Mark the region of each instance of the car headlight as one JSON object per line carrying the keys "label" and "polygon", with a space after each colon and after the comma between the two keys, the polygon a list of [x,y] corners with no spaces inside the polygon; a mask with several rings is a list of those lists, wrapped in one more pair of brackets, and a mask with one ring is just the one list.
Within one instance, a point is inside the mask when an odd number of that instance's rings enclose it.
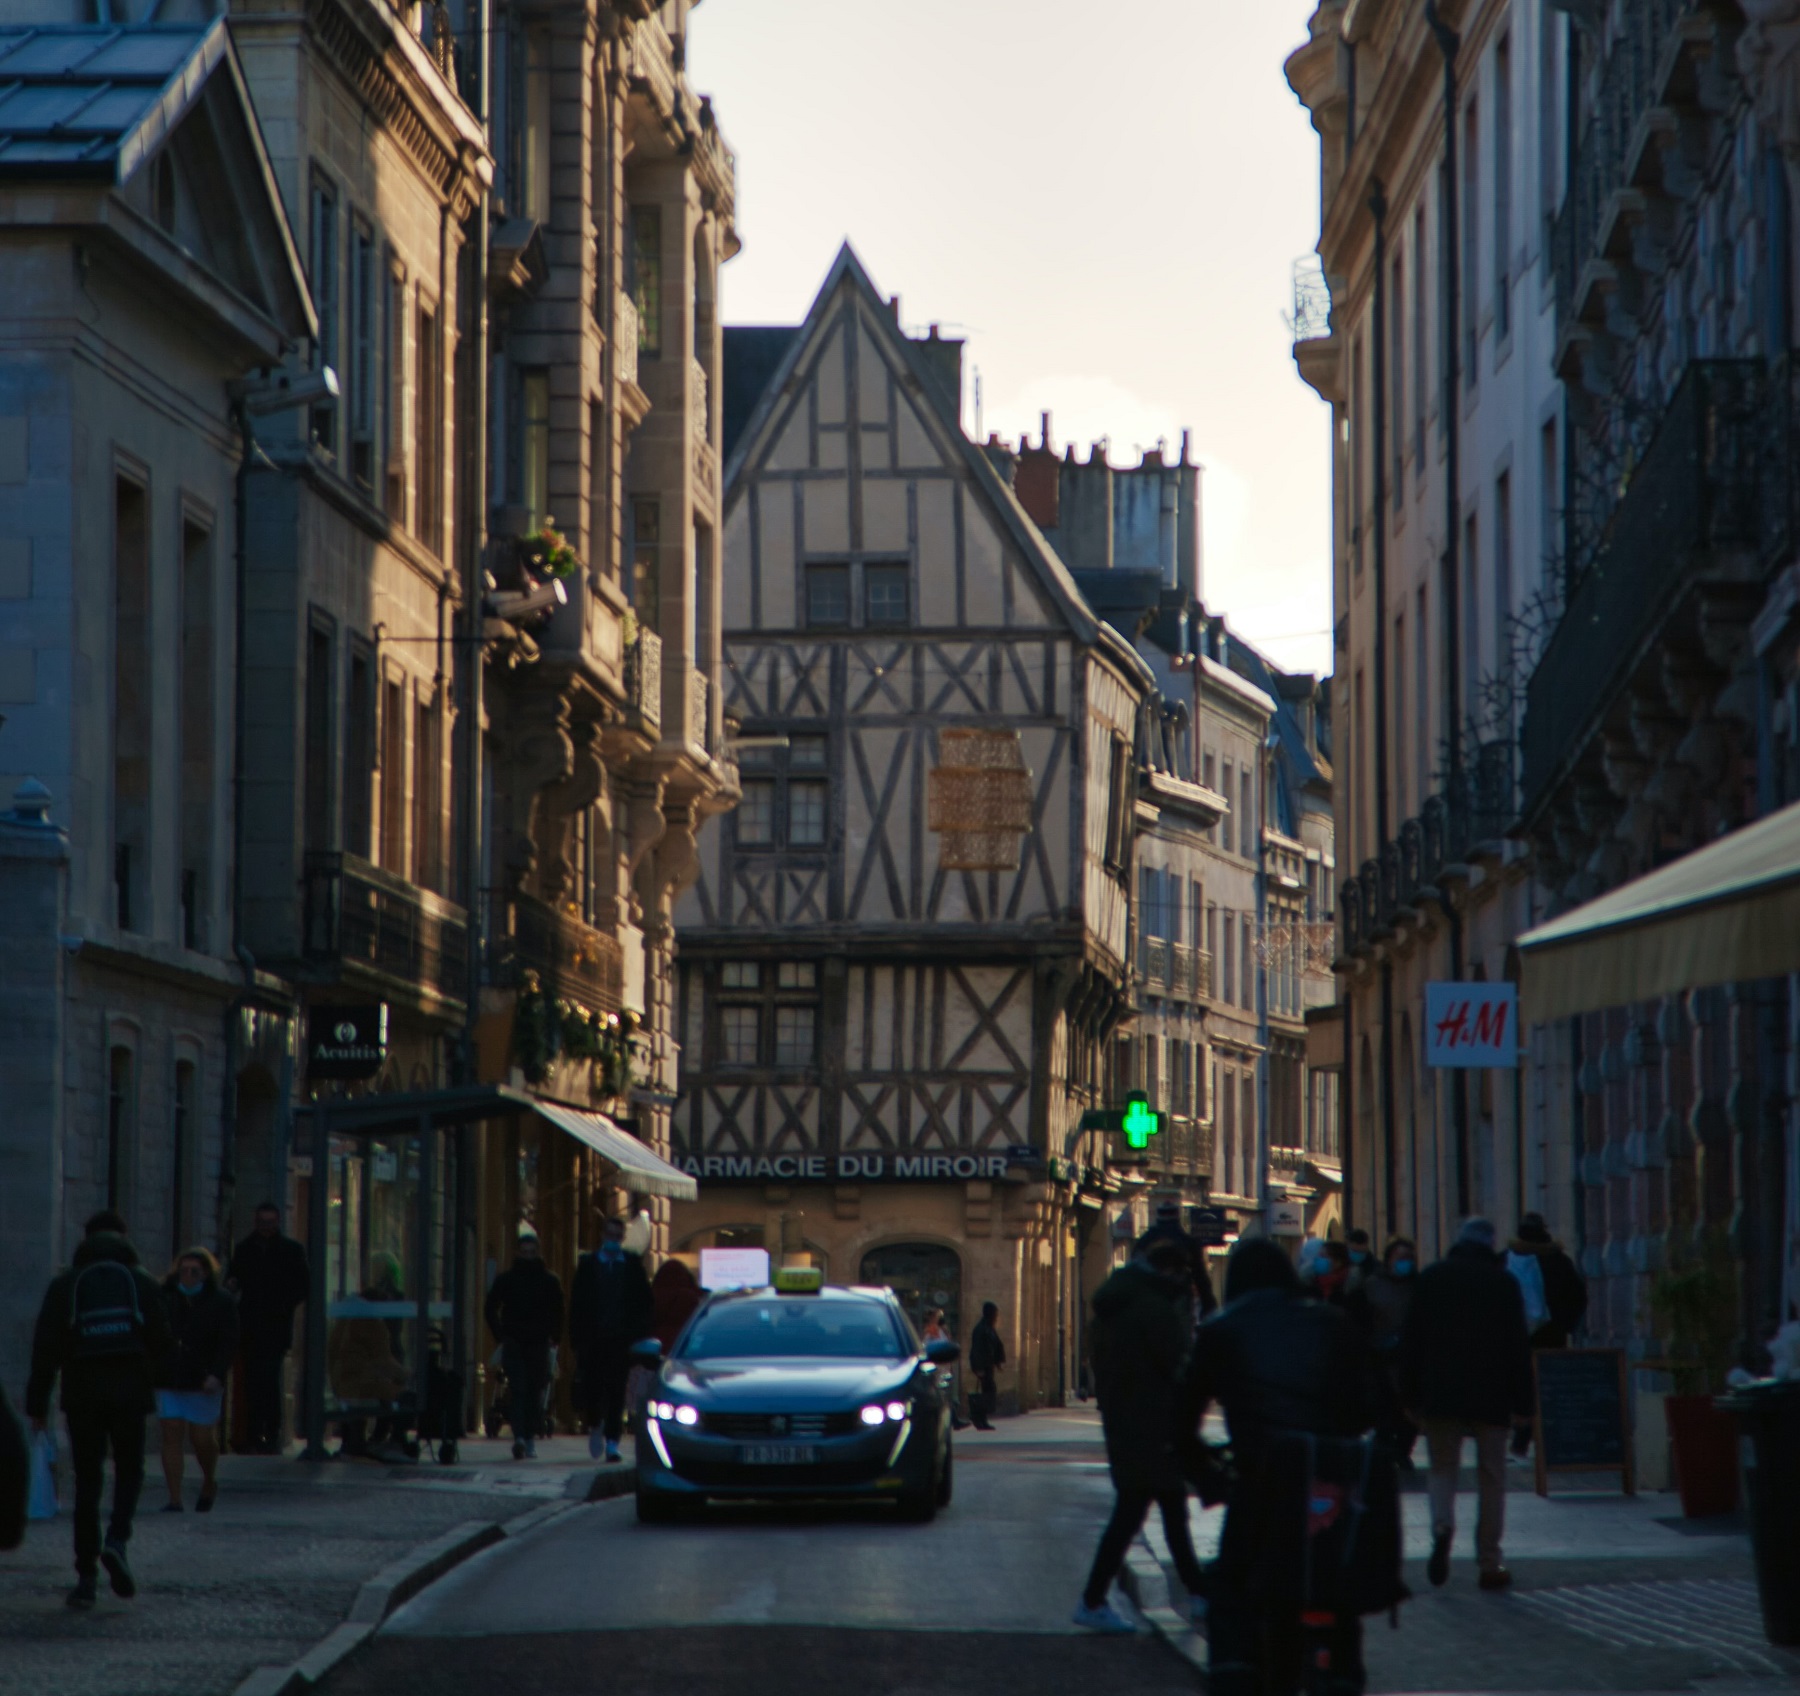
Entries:
{"label": "car headlight", "polygon": [[663,1422],[672,1422],[685,1427],[693,1427],[699,1423],[698,1409],[686,1404],[676,1404],[666,1401],[652,1401],[647,1406],[647,1411],[651,1419]]}
{"label": "car headlight", "polygon": [[860,1418],[865,1425],[873,1427],[888,1422],[900,1423],[908,1417],[909,1409],[905,1402],[896,1400],[884,1404],[869,1404],[861,1409]]}

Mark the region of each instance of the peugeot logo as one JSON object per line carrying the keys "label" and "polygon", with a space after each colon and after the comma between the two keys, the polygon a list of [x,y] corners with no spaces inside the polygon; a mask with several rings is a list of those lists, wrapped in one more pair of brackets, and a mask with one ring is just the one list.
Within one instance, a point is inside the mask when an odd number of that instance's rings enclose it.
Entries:
{"label": "peugeot logo", "polygon": [[788,1432],[789,1422],[787,1416],[781,1415],[776,1415],[771,1418],[770,1425],[772,1434],[778,1436],[784,1435]]}
{"label": "peugeot logo", "polygon": [[346,1020],[338,1023],[334,1026],[333,1035],[338,1043],[346,1045],[353,1043],[358,1037],[358,1027],[354,1022]]}

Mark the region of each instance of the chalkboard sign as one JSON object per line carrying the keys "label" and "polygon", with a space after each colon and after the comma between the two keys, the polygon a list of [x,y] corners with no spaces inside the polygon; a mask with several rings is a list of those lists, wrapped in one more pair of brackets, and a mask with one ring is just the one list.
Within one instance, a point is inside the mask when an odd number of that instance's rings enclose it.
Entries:
{"label": "chalkboard sign", "polygon": [[1538,1494],[1548,1494],[1549,1474],[1559,1472],[1619,1472],[1625,1493],[1635,1494],[1633,1453],[1624,1351],[1613,1349],[1534,1350],[1536,1479]]}

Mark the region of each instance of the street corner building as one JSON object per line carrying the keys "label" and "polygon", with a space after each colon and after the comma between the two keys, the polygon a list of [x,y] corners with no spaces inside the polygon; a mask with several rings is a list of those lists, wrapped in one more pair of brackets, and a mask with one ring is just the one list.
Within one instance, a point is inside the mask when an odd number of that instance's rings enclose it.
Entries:
{"label": "street corner building", "polygon": [[[1581,1341],[1624,1351],[1646,1455],[1663,1454],[1661,1398],[1681,1378],[1763,1366],[1763,1343],[1800,1297],[1800,1137],[1791,1082],[1797,1020],[1790,871],[1796,862],[1796,536],[1793,205],[1799,6],[1780,0],[1723,8],[1698,3],[1518,6],[1478,0],[1424,7],[1326,0],[1286,68],[1320,135],[1323,216],[1317,258],[1297,270],[1295,361],[1333,410],[1336,798],[1349,872],[1340,890],[1337,1018],[1313,1032],[1343,1070],[1348,1214],[1374,1232],[1407,1231],[1429,1256],[1452,1240],[1460,1216],[1541,1214],[1587,1275],[1590,1300]],[[1522,1025],[1517,1064],[1445,1071],[1429,1065],[1428,987],[1515,982]],[[1671,1292],[1698,1286],[1717,1295],[1703,1328],[1672,1316]]]}

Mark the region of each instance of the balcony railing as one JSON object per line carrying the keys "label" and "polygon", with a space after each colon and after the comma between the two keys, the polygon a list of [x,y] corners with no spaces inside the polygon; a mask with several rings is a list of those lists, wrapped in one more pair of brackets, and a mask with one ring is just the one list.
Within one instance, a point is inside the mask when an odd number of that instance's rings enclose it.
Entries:
{"label": "balcony railing", "polygon": [[616,297],[617,316],[615,334],[616,339],[615,354],[617,374],[621,381],[637,383],[639,376],[640,323],[636,303],[627,293],[620,291]]}
{"label": "balcony railing", "polygon": [[1320,258],[1315,254],[1296,260],[1293,269],[1293,301],[1292,332],[1295,342],[1328,337],[1331,333],[1331,296]]}
{"label": "balcony railing", "polygon": [[697,360],[689,360],[689,397],[693,436],[696,449],[710,446],[709,382],[706,370]]}
{"label": "balcony railing", "polygon": [[662,640],[656,632],[640,629],[635,639],[626,647],[624,655],[624,683],[628,705],[648,730],[654,732],[660,729],[662,710]]}
{"label": "balcony railing", "polygon": [[534,898],[520,896],[511,901],[511,937],[494,938],[496,983],[517,987],[525,970],[535,972],[543,992],[576,1000],[591,1008],[607,1012],[620,1010],[623,991],[623,955],[618,939]]}
{"label": "balcony railing", "polygon": [[461,1001],[466,994],[467,922],[463,908],[351,854],[316,851],[308,853],[304,862],[303,951],[308,960],[364,967],[446,999]]}
{"label": "balcony railing", "polygon": [[1140,942],[1140,973],[1147,986],[1159,992],[1166,991],[1169,965],[1168,944],[1164,939],[1156,937],[1141,937]]}
{"label": "balcony railing", "polygon": [[[1598,547],[1573,581],[1565,609],[1530,679],[1522,736],[1523,788],[1528,807],[1545,794],[1617,692],[1686,580],[1730,551],[1761,552],[1759,514],[1772,490],[1783,496],[1778,524],[1787,520],[1786,454],[1764,474],[1758,440],[1770,427],[1762,407],[1768,387],[1755,361],[1712,361],[1691,363],[1607,523]],[[1784,384],[1775,394],[1781,418],[1787,418]]]}
{"label": "balcony railing", "polygon": [[709,681],[704,672],[694,667],[689,674],[689,738],[694,745],[704,750],[711,750],[708,718],[709,704]]}
{"label": "balcony railing", "polygon": [[1193,995],[1194,972],[1194,951],[1190,945],[1175,943],[1170,945],[1168,985],[1171,994],[1184,999]]}

